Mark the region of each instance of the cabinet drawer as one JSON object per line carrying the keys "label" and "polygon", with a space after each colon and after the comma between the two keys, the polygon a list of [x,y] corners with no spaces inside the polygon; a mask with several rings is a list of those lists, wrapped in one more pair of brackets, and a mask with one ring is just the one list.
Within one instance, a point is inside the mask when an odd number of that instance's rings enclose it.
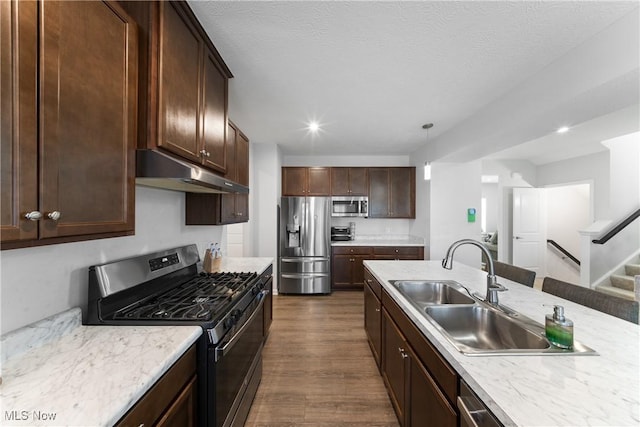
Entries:
{"label": "cabinet drawer", "polygon": [[369,271],[365,269],[364,274],[365,281],[377,298],[380,299],[382,298],[382,289],[380,284],[373,276]]}
{"label": "cabinet drawer", "polygon": [[116,427],[135,426],[145,425],[149,426],[153,425],[165,414],[170,413],[169,409],[179,402],[178,398],[183,398],[187,395],[192,402],[196,402],[193,394],[195,389],[192,385],[191,389],[187,388],[193,381],[196,371],[196,353],[194,344],[155,384],[116,425]]}
{"label": "cabinet drawer", "polygon": [[334,255],[372,255],[373,251],[373,247],[353,246],[333,246],[332,249]]}
{"label": "cabinet drawer", "polygon": [[419,247],[414,247],[404,246],[398,247],[388,246],[383,247],[374,247],[374,255],[398,255],[413,256],[417,257],[419,255],[420,249]]}
{"label": "cabinet drawer", "polygon": [[428,341],[410,319],[405,315],[403,311],[386,291],[382,289],[382,303],[393,319],[397,323],[419,359],[425,366],[433,378],[438,384],[452,405],[456,405],[458,380],[457,374],[448,363],[432,345]]}

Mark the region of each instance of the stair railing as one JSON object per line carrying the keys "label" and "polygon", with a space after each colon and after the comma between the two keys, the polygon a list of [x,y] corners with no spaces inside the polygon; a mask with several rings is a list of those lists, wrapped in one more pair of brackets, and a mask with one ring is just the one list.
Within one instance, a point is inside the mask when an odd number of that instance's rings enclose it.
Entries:
{"label": "stair railing", "polygon": [[604,244],[621,231],[639,217],[640,217],[640,209],[638,209],[623,220],[617,225],[602,237],[600,239],[596,239],[592,240],[592,243],[597,244]]}
{"label": "stair railing", "polygon": [[563,259],[564,259],[568,258],[579,266],[581,265],[580,261],[573,255],[555,241],[550,239],[547,239],[547,243],[554,247],[556,249],[564,255]]}

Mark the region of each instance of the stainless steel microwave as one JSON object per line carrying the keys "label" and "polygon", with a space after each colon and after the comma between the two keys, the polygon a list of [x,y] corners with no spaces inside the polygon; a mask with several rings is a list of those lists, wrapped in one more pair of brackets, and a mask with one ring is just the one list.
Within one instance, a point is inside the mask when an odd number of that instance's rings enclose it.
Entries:
{"label": "stainless steel microwave", "polygon": [[335,196],[331,198],[332,214],[331,212],[332,217],[368,217],[368,196],[362,196],[355,197],[347,196]]}

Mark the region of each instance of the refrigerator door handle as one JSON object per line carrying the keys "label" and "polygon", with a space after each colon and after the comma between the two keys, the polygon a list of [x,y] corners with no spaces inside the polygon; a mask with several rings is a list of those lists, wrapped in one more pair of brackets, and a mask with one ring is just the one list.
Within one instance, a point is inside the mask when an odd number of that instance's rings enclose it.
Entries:
{"label": "refrigerator door handle", "polygon": [[281,262],[294,263],[311,263],[323,261],[327,261],[330,259],[326,257],[305,257],[303,258],[281,258]]}
{"label": "refrigerator door handle", "polygon": [[280,277],[285,278],[295,279],[310,278],[329,277],[329,275],[324,273],[300,273],[296,274],[288,273],[282,273]]}

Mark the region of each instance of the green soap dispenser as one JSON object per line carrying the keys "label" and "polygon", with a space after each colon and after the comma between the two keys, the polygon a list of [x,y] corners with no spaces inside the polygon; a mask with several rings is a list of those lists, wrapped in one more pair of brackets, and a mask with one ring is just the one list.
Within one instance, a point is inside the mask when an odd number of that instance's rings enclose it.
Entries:
{"label": "green soap dispenser", "polygon": [[564,349],[573,349],[573,322],[564,316],[564,307],[559,305],[554,305],[554,313],[546,315],[545,326],[545,334],[548,340],[556,347]]}

